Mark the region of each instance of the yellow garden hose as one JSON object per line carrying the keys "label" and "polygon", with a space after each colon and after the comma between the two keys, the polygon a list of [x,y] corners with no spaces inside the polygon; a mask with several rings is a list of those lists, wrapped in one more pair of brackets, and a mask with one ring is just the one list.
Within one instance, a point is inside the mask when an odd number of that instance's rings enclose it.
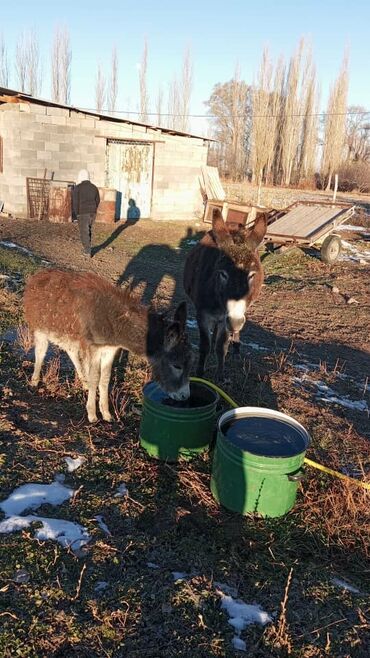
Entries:
{"label": "yellow garden hose", "polygon": [[[308,465],[319,470],[327,473],[333,476],[357,485],[367,490],[370,490],[370,481],[369,483],[357,480],[316,462],[305,457],[304,462]],[[236,408],[238,407],[237,403],[217,385],[205,379],[198,377],[191,377],[190,381],[204,384],[218,393],[231,407]]]}

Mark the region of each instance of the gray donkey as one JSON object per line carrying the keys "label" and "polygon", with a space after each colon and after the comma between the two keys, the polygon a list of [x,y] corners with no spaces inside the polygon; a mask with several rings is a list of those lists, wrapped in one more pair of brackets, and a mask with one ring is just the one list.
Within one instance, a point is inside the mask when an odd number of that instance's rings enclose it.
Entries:
{"label": "gray donkey", "polygon": [[185,264],[183,282],[186,293],[195,306],[200,338],[197,374],[202,377],[211,345],[210,335],[212,331],[212,347],[215,346],[218,362],[217,379],[222,380],[224,376],[224,364],[230,338],[233,339],[235,352],[240,352],[239,334],[246,321],[247,308],[257,299],[262,286],[264,275],[259,255],[257,250],[264,238],[267,228],[266,214],[262,213],[256,218],[253,228],[249,229],[242,227],[233,230],[226,225],[219,209],[213,209],[212,230],[206,234],[188,255]]}

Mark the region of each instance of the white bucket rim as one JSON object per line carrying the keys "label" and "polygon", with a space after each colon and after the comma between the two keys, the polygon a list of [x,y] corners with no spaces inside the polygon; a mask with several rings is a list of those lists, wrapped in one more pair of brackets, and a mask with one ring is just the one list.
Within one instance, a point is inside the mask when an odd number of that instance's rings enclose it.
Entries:
{"label": "white bucket rim", "polygon": [[246,406],[243,407],[237,407],[223,413],[218,421],[218,429],[223,435],[222,426],[228,421],[234,418],[242,418],[254,416],[261,418],[266,418],[278,420],[286,423],[300,431],[308,438],[307,448],[311,442],[311,436],[305,427],[296,420],[287,414],[276,410],[262,407]]}

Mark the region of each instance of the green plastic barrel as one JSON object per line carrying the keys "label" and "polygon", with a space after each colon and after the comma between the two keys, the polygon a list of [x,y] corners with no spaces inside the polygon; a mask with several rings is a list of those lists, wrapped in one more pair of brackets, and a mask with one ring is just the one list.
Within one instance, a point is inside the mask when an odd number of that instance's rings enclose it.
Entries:
{"label": "green plastic barrel", "polygon": [[140,443],[150,456],[169,461],[176,461],[180,456],[188,460],[207,449],[215,431],[216,407],[219,399],[216,393],[200,383],[190,383],[190,399],[184,403],[171,401],[155,382],[150,382],[143,388],[143,404],[140,431]]}
{"label": "green plastic barrel", "polygon": [[255,513],[265,517],[279,517],[287,513],[295,504],[298,485],[304,472],[302,467],[306,450],[310,442],[310,437],[305,428],[292,418],[282,413],[273,410],[256,407],[245,407],[234,409],[223,414],[219,420],[217,438],[212,468],[211,489],[214,498],[226,508],[241,514]]}

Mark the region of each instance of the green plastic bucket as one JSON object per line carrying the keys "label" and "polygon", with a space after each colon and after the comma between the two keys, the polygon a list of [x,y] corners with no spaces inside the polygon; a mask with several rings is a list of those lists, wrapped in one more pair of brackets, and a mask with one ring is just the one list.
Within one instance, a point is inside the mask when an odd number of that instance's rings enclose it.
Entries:
{"label": "green plastic bucket", "polygon": [[162,391],[157,383],[151,382],[143,388],[143,405],[140,429],[140,443],[150,456],[163,460],[175,461],[180,457],[188,459],[208,449],[215,428],[216,408],[219,399],[217,394],[202,384],[190,382],[190,397],[186,407],[183,403],[175,403],[167,404],[163,401],[169,402],[168,395]]}
{"label": "green plastic bucket", "polygon": [[242,514],[255,513],[265,517],[279,517],[287,513],[295,504],[298,485],[304,472],[302,467],[306,450],[310,442],[310,436],[302,425],[287,415],[273,410],[256,407],[244,407],[231,410],[223,414],[219,420],[217,438],[213,461],[211,481],[211,490],[214,497],[219,503],[231,510]]}

